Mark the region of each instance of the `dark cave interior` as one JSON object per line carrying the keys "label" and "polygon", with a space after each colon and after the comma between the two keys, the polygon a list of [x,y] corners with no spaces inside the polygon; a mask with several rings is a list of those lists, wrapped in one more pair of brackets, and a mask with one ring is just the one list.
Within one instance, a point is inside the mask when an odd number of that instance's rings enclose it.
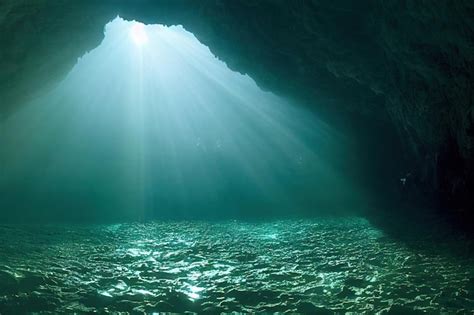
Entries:
{"label": "dark cave interior", "polygon": [[[5,0],[0,2],[0,314],[126,312],[143,314],[157,311],[209,313],[250,312],[415,314],[449,313],[470,314],[474,309],[474,237],[474,2],[469,0],[448,1],[254,0],[134,0],[71,1],[67,0]],[[125,109],[126,90],[107,90],[124,71],[107,79],[73,75],[77,65],[95,58],[106,39],[106,25],[115,20],[149,26],[181,27],[206,47],[217,61],[209,61],[201,55],[202,65],[181,62],[200,74],[202,95],[187,86],[168,94],[184,103],[191,103],[203,95],[213,100],[244,86],[257,105],[240,116],[248,128],[240,129],[237,101],[226,108],[208,106],[207,111],[222,115],[220,123],[210,122],[204,135],[230,132],[229,140],[246,144],[224,153],[194,153],[187,148],[188,140],[175,136],[173,149],[186,154],[159,156],[150,145],[149,170],[171,179],[164,183],[150,175],[146,184],[159,192],[151,205],[137,197],[145,206],[162,210],[127,217],[137,187],[121,191],[112,189],[115,172],[134,173],[129,164],[108,165],[99,158],[113,156],[123,131],[118,118],[104,114],[98,121],[110,127],[103,138],[79,124],[73,131],[86,139],[78,150],[72,145],[61,147],[61,129],[81,115],[81,94],[71,94],[70,114],[53,118],[54,106],[29,106],[74,83],[90,94],[105,94]],[[260,186],[230,164],[247,160],[238,167],[253,167],[262,183],[277,182],[262,189],[271,195],[268,200],[259,195]],[[50,143],[28,142],[36,136],[30,121],[59,130]],[[300,155],[293,165],[275,154],[308,150],[306,157],[321,164],[301,170]],[[58,151],[59,168],[48,168],[34,151],[42,145],[53,155]],[[154,129],[173,133],[166,119],[136,121],[152,126],[135,130],[136,134]],[[172,168],[181,168],[189,200],[182,201],[172,175]],[[178,121],[177,125],[195,125],[205,129],[209,116],[196,110],[196,118]],[[321,127],[336,139],[345,139],[334,146],[309,130]],[[206,174],[193,177],[204,160],[208,170],[222,171],[206,184]],[[31,163],[35,176],[16,176],[16,169]],[[148,76],[149,95],[158,95],[153,76]],[[209,187],[219,187],[219,196],[211,200],[205,193]],[[168,69],[167,88],[181,79]],[[193,106],[171,110],[171,114],[186,116]],[[213,76],[222,62],[232,74]],[[110,61],[100,69],[113,69],[114,47],[109,48]],[[166,135],[154,139],[168,149]],[[336,169],[341,178],[321,169]],[[111,208],[97,215],[104,203]],[[297,169],[293,178],[285,167]],[[308,123],[314,117],[325,124]],[[102,198],[99,207],[91,196]],[[90,162],[80,152],[91,153]],[[139,175],[133,183],[146,182]],[[90,113],[106,113],[106,107]],[[248,135],[256,141],[244,143]],[[67,190],[79,186],[80,193]],[[312,154],[320,146],[322,154]]]}

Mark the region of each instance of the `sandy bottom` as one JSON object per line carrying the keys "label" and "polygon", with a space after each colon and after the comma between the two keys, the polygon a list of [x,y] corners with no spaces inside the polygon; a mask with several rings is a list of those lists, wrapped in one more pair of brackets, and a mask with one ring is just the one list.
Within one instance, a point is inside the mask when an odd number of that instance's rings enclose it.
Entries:
{"label": "sandy bottom", "polygon": [[465,245],[462,240],[448,240],[444,243],[438,243],[422,238],[401,242],[383,234],[362,218],[340,219],[280,221],[262,223],[229,222],[217,223],[195,222],[161,222],[142,224],[59,226],[0,226],[0,314],[20,314],[28,312],[60,313],[83,312],[128,312],[132,313],[173,312],[295,312],[316,314],[353,312],[407,314],[422,312],[435,313],[441,312],[470,314],[474,312],[474,260],[461,254]]}

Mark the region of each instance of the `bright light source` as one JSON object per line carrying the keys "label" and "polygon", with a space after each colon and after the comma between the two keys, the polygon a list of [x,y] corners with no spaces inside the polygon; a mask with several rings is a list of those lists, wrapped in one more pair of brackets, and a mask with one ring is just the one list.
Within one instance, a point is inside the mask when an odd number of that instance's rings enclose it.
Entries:
{"label": "bright light source", "polygon": [[145,45],[148,41],[148,36],[146,32],[145,25],[141,23],[137,22],[134,22],[130,30],[130,36],[134,43],[139,46]]}

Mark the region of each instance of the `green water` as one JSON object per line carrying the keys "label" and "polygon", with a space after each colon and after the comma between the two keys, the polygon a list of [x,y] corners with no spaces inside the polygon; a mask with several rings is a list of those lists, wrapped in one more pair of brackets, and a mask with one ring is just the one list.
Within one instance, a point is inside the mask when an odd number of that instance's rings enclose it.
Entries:
{"label": "green water", "polygon": [[368,198],[365,187],[357,186],[359,165],[352,160],[352,141],[350,135],[325,123],[315,113],[291,100],[260,89],[249,76],[233,72],[192,35],[181,27],[142,26],[150,38],[147,45],[137,46],[129,34],[136,24],[117,18],[107,24],[103,43],[84,55],[58,85],[24,105],[0,124],[0,222],[124,222],[152,219],[225,219],[286,216],[295,216],[345,213],[367,208]]}
{"label": "green water", "polygon": [[65,225],[33,226],[5,225],[0,227],[0,314],[19,314],[27,312],[59,313],[86,312],[113,312],[148,313],[161,311],[186,312],[289,312],[314,313],[327,311],[376,313],[388,311],[403,314],[420,311],[436,314],[440,312],[469,314],[474,312],[474,266],[472,258],[455,254],[465,252],[466,241],[459,238],[435,243],[428,238],[397,241],[374,227],[364,219],[355,218],[317,220],[293,220],[253,223],[234,221],[216,223],[204,222],[164,222],[109,225]]}

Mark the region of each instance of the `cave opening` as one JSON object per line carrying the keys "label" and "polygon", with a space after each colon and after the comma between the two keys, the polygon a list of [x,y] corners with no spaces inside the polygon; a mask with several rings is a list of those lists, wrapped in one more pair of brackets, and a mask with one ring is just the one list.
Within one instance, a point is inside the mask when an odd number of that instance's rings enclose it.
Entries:
{"label": "cave opening", "polygon": [[1,184],[6,197],[1,202],[12,209],[21,209],[24,219],[80,221],[97,220],[114,221],[126,219],[143,220],[156,218],[191,219],[241,218],[246,219],[351,214],[363,206],[362,192],[340,168],[348,167],[349,141],[341,131],[333,129],[310,112],[286,99],[261,90],[250,77],[232,71],[182,26],[147,25],[118,17],[106,25],[104,39],[99,46],[81,57],[65,79],[53,90],[24,107],[6,121],[3,129],[6,136],[1,149],[6,170]]}

